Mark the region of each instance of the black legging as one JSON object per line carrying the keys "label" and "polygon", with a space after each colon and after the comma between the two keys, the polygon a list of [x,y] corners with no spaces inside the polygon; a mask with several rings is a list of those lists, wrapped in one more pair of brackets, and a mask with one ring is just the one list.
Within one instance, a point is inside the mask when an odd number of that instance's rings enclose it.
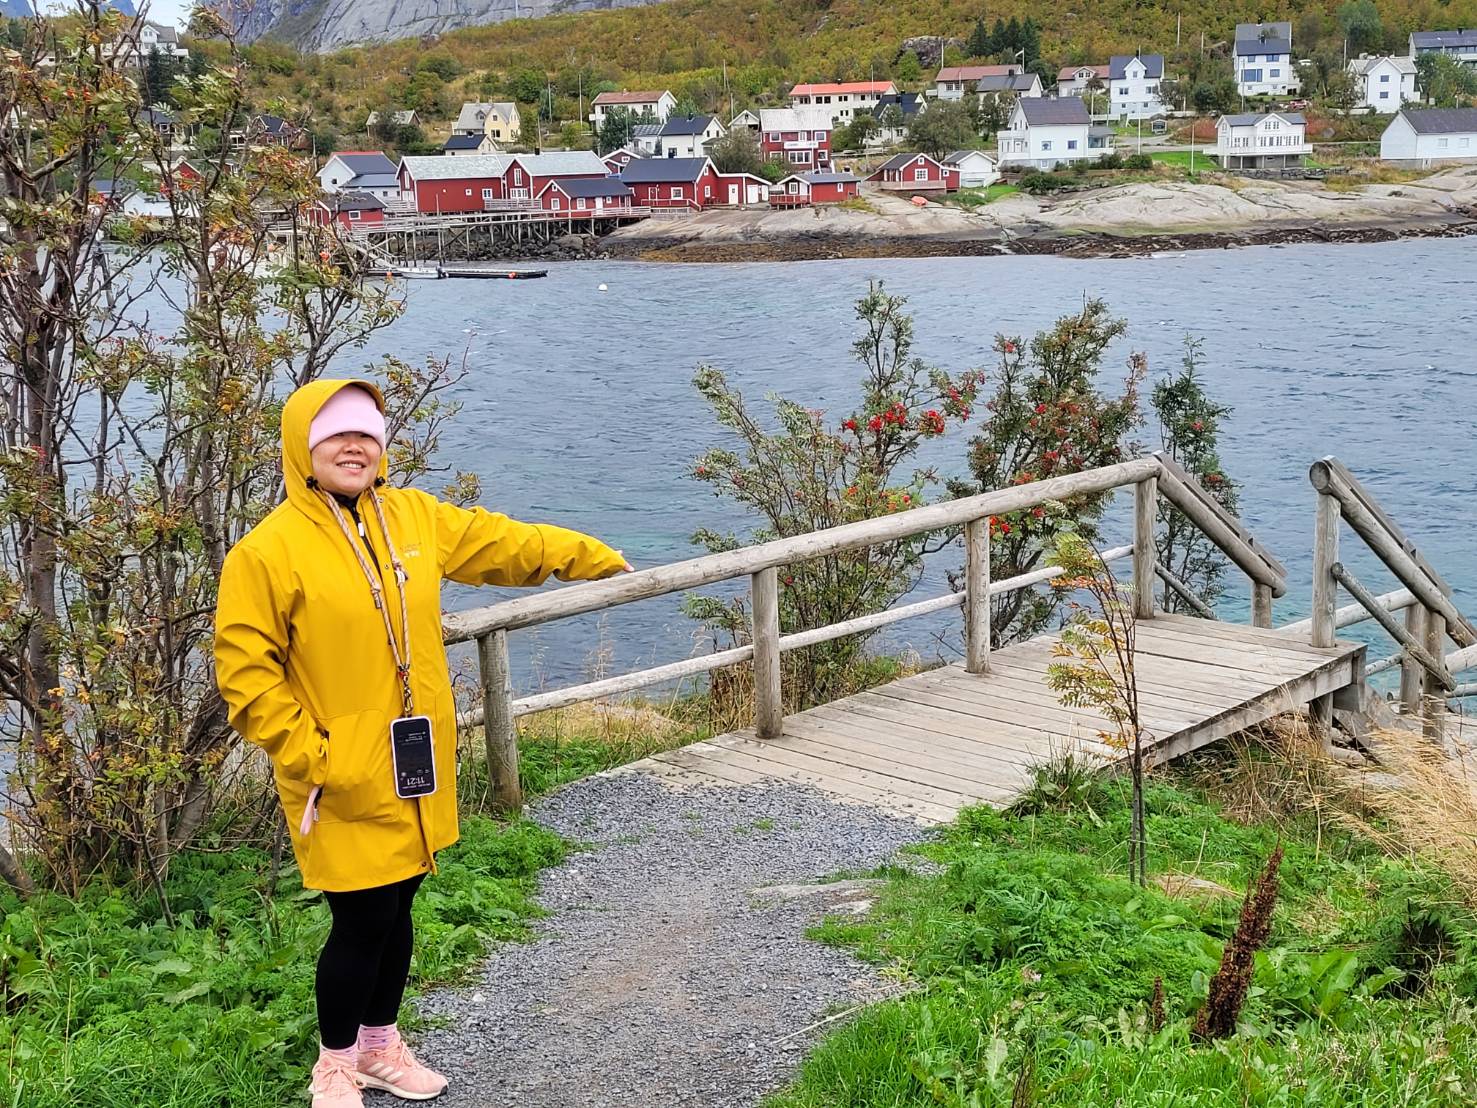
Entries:
{"label": "black legging", "polygon": [[321,1043],[330,1050],[344,1050],[356,1043],[360,1026],[385,1026],[396,1022],[410,966],[413,944],[412,901],[425,875],[418,875],[395,884],[357,891],[324,893],[332,914],[332,929],[318,962],[316,977],[316,998]]}

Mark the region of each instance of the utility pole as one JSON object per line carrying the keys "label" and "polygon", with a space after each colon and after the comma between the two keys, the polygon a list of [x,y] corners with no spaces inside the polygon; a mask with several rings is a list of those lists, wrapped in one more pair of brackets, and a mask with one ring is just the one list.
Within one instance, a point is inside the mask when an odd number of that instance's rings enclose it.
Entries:
{"label": "utility pole", "polygon": [[1181,24],[1182,16],[1177,12],[1176,21],[1176,47],[1179,48],[1181,44]]}

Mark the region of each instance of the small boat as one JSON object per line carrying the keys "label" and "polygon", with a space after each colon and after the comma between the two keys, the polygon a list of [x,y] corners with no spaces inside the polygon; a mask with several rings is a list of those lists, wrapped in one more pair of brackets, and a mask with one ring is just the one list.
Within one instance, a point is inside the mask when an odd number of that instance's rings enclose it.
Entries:
{"label": "small boat", "polygon": [[440,279],[445,275],[439,268],[427,267],[396,267],[392,268],[376,268],[367,270],[365,275],[374,278],[431,279]]}
{"label": "small boat", "polygon": [[498,279],[519,280],[543,278],[547,276],[547,270],[512,270],[474,267],[470,268],[442,269],[442,275],[448,278],[483,279]]}

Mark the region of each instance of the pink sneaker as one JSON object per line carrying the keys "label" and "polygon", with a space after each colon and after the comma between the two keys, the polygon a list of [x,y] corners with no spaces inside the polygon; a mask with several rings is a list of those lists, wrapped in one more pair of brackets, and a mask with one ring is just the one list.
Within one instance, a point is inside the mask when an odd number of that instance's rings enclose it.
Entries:
{"label": "pink sneaker", "polygon": [[312,1070],[310,1089],[312,1096],[311,1108],[363,1108],[360,1079],[351,1060],[330,1052],[323,1052]]}
{"label": "pink sneaker", "polygon": [[360,1049],[357,1066],[359,1082],[365,1087],[383,1090],[403,1099],[412,1100],[430,1100],[442,1094],[449,1083],[445,1077],[418,1062],[409,1048],[397,1034],[385,1048],[374,1050]]}

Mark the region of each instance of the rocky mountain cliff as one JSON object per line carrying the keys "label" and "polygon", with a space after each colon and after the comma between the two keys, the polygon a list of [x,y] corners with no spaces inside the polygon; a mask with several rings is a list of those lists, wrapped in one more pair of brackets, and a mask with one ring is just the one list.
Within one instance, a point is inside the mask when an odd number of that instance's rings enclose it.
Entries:
{"label": "rocky mountain cliff", "polygon": [[250,6],[238,0],[222,0],[220,7],[232,16],[243,38],[249,41],[268,36],[293,43],[301,49],[321,52],[362,43],[433,34],[520,17],[537,17],[551,14],[642,5],[656,0],[256,0]]}

